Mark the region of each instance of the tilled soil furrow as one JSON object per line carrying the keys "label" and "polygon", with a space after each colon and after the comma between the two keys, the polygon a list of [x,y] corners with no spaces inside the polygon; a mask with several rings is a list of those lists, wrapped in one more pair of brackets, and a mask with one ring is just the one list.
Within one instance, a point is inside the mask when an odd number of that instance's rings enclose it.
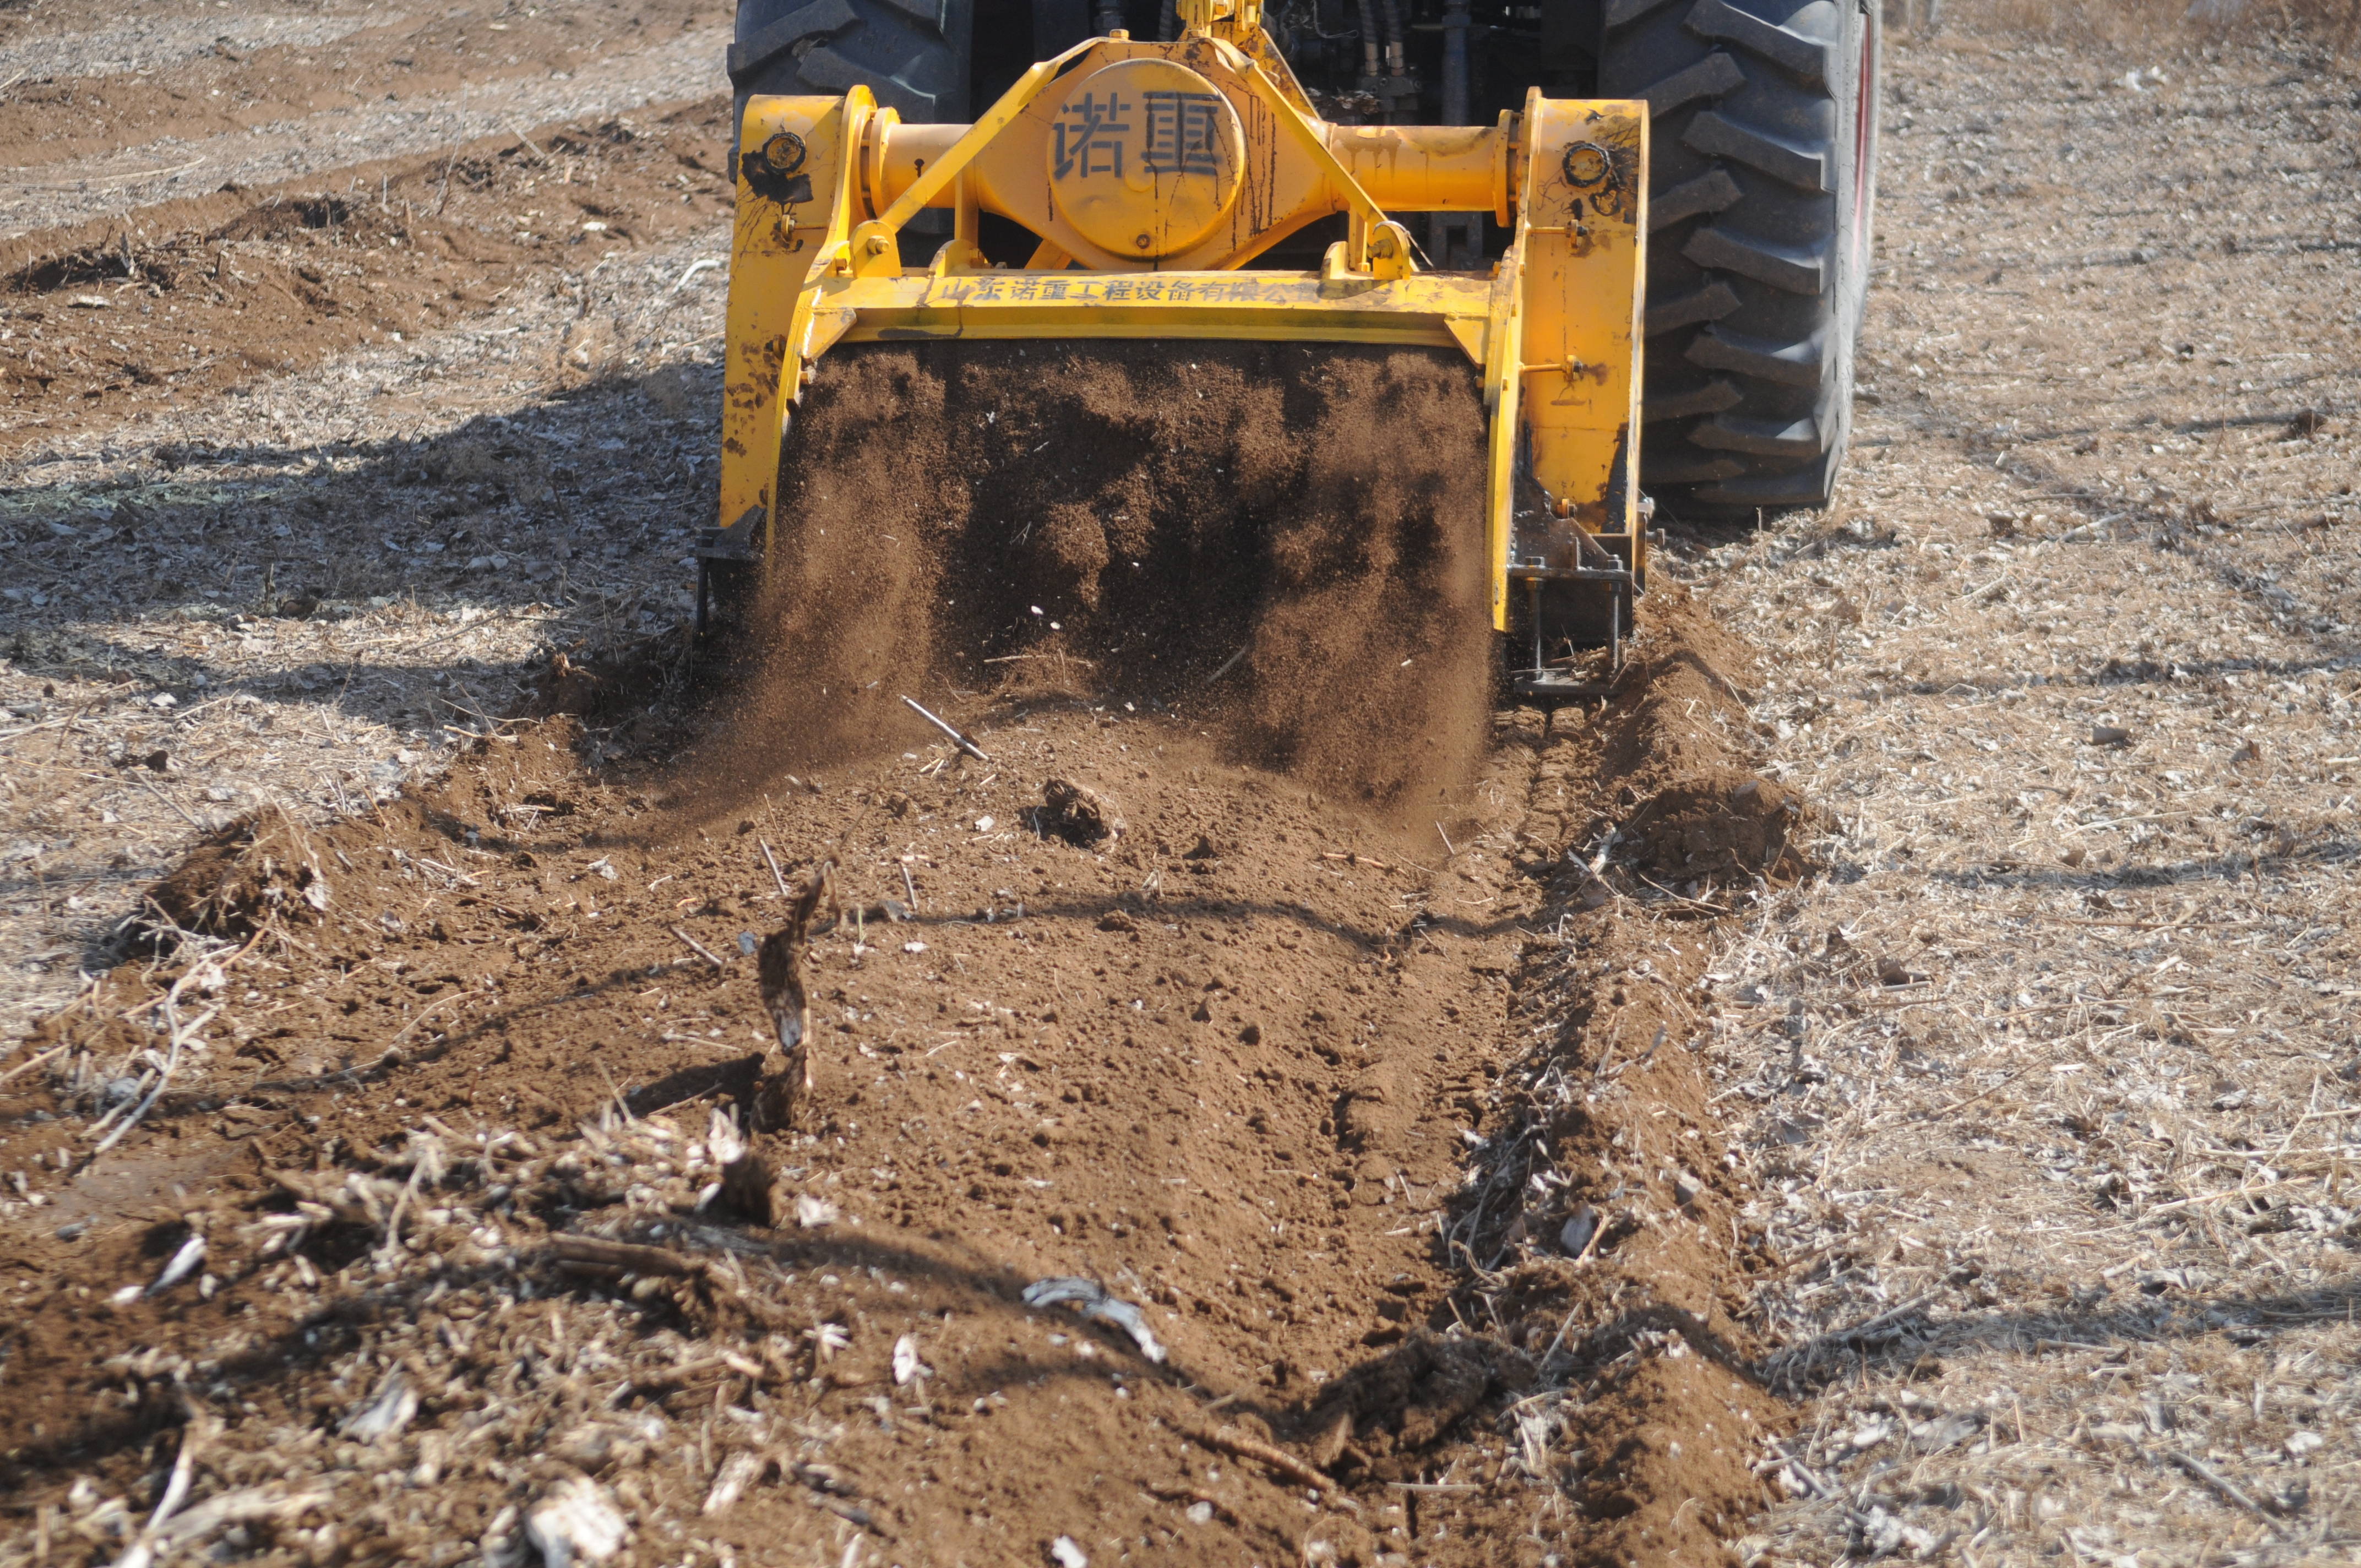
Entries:
{"label": "tilled soil furrow", "polygon": [[[413,159],[367,164],[259,191],[225,192],[16,240],[0,250],[11,288],[0,300],[0,377],[16,416],[0,434],[0,452],[16,453],[145,413],[161,413],[344,352],[494,315],[512,291],[580,277],[712,224],[727,210],[732,189],[719,150],[728,135],[726,99],[654,108],[643,118],[561,124]],[[614,345],[585,336],[566,345],[580,368],[600,367]]]}
{"label": "tilled soil furrow", "polygon": [[[104,1535],[104,1497],[134,1488],[173,1377],[210,1389],[209,1473],[249,1488],[281,1547],[316,1560],[345,1540],[303,1500],[382,1474],[398,1479],[345,1527],[368,1541],[516,1542],[533,1510],[585,1487],[652,1552],[843,1551],[849,1530],[974,1560],[1028,1558],[1062,1533],[1092,1554],[1148,1550],[1471,1562],[1525,1561],[1705,1546],[1746,1508],[1759,1439],[1779,1418],[1742,1380],[1748,1348],[1729,1313],[1723,1183],[1690,1056],[1697,916],[1788,803],[1759,781],[1712,827],[1592,871],[1565,848],[1708,778],[1723,750],[1675,727],[1712,689],[1673,630],[1621,712],[1509,715],[1442,861],[1287,778],[1239,767],[1187,719],[1038,697],[972,720],[991,763],[936,743],[774,782],[771,796],[717,819],[669,765],[581,766],[577,729],[552,721],[486,744],[435,790],[313,829],[269,817],[193,859],[158,899],[225,939],[155,970],[126,969],[44,1030],[43,1102],[147,1107],[137,1130],[94,1161],[72,1115],[20,1142],[25,1159],[67,1166],[23,1244],[49,1279],[8,1343],[21,1431],[12,1485]],[[748,1093],[768,1035],[743,943],[785,907],[765,850],[796,879],[829,859],[842,908],[807,961],[817,1082],[789,1133],[755,1138],[775,1173],[774,1232],[733,1215],[716,1172],[736,1149],[712,1120]],[[1023,1301],[1032,1280],[1079,1275],[1142,1309],[1147,1339]],[[1027,826],[1052,776],[1091,788],[1125,831],[1085,848]],[[134,1297],[199,1236],[204,1274]],[[176,1050],[173,1083],[137,1080],[142,1044]],[[88,1475],[98,1515],[65,1493]]]}
{"label": "tilled soil furrow", "polygon": [[[58,190],[120,206],[148,188],[104,181],[170,164],[179,192],[210,189],[239,162],[288,151],[265,140],[242,152],[229,137],[280,137],[291,124],[308,120],[317,149],[352,162],[416,145],[365,144],[360,135],[411,134],[445,121],[454,107],[501,93],[530,120],[614,112],[648,101],[690,95],[712,88],[730,21],[726,7],[589,5],[511,11],[495,17],[306,11],[275,16],[249,9],[211,19],[108,13],[102,25],[77,30],[71,11],[20,18],[0,39],[0,164],[18,172],[0,207],[20,227],[30,212],[54,213]],[[657,86],[686,68],[700,72],[682,86]],[[182,168],[210,144],[221,149],[196,168]],[[80,175],[69,172],[78,160],[100,160]],[[298,171],[282,164],[261,178]],[[680,50],[702,55],[691,67]]]}
{"label": "tilled soil furrow", "polygon": [[[0,236],[14,238],[157,203],[179,195],[234,186],[326,180],[350,201],[365,203],[368,192],[351,167],[374,159],[413,156],[492,135],[519,136],[549,122],[632,114],[709,92],[715,78],[714,61],[728,43],[726,32],[702,29],[599,62],[597,69],[511,82],[467,81],[436,93],[412,93],[391,103],[365,103],[192,137],[182,126],[158,139],[69,157],[20,170],[0,218]],[[721,158],[725,133],[716,137],[715,161]]]}

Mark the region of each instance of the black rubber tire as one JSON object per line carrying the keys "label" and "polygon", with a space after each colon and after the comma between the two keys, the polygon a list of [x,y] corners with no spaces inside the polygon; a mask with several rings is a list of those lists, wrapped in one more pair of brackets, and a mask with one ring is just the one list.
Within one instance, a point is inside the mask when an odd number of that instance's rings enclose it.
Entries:
{"label": "black rubber tire", "polygon": [[[969,119],[972,38],[976,0],[741,0],[727,64],[734,93],[732,148],[748,96],[755,93],[840,96],[856,83],[868,85],[881,105],[895,108],[906,122],[963,123]],[[914,236],[937,237],[950,234],[950,214],[933,211],[918,214],[907,227]]]}
{"label": "black rubber tire", "polygon": [[969,119],[970,49],[975,0],[741,0],[728,64],[740,114],[752,93],[840,95],[856,83],[869,85],[880,104],[894,107],[908,122],[961,123]]}
{"label": "black rubber tire", "polygon": [[1870,269],[1879,92],[1879,5],[1860,0],[1608,0],[1602,9],[1598,94],[1650,101],[1653,130],[1642,483],[1673,516],[1712,516],[1759,508],[1818,507],[1828,502],[1850,436],[1854,355]]}

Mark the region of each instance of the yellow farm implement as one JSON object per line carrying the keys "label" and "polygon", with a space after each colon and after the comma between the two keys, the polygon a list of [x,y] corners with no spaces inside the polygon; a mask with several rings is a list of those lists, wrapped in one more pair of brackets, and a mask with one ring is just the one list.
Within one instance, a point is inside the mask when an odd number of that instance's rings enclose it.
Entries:
{"label": "yellow farm implement", "polygon": [[[1151,43],[1113,30],[1034,66],[972,125],[909,124],[860,85],[838,97],[752,95],[743,108],[728,324],[720,520],[700,551],[708,562],[761,562],[795,523],[778,515],[783,435],[821,360],[840,344],[1012,339],[1286,340],[1459,350],[1477,370],[1488,426],[1483,530],[1492,627],[1510,634],[1515,684],[1530,693],[1575,692],[1589,678],[1574,652],[1604,647],[1616,662],[1646,575],[1646,506],[1636,485],[1649,121],[1643,103],[1549,99],[1536,91],[1488,127],[1324,122],[1263,29],[1257,0],[1181,0],[1180,38]],[[1428,270],[1401,214],[1488,214],[1508,235],[1499,261],[1480,271]],[[1258,266],[1276,244],[1341,214],[1343,232],[1314,269]],[[1014,221],[1038,241],[1022,267],[993,266],[979,240],[984,214]],[[912,222],[929,208],[948,211],[950,235],[914,266]]]}

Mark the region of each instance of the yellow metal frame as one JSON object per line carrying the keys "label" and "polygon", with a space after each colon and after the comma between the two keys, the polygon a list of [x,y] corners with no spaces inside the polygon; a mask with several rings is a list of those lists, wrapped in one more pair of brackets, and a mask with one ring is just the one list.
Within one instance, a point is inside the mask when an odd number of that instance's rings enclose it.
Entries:
{"label": "yellow metal frame", "polygon": [[[1257,5],[1224,16],[1225,0],[1191,0],[1188,34],[1173,43],[1136,42],[1117,32],[1035,66],[972,126],[906,126],[859,86],[843,97],[753,96],[743,113],[729,308],[719,524],[702,552],[713,558],[759,558],[768,544],[784,432],[818,361],[837,343],[889,339],[1158,338],[1303,340],[1458,347],[1478,367],[1488,416],[1487,549],[1494,627],[1509,630],[1513,580],[1531,588],[1576,579],[1628,595],[1645,576],[1637,476],[1648,119],[1642,103],[1530,98],[1494,127],[1351,126],[1323,123],[1260,27]],[[1169,60],[1197,72],[1228,101],[1245,137],[1244,183],[1224,224],[1175,255],[1142,258],[1104,252],[1062,216],[1043,170],[1057,84],[1142,57]],[[1507,253],[1488,274],[1423,270],[1395,212],[1488,212],[1514,221]],[[1246,264],[1289,234],[1336,212],[1348,214],[1348,235],[1313,272],[1249,269]],[[977,214],[989,210],[1026,225],[1042,243],[1025,269],[990,268],[975,244]],[[953,236],[922,269],[904,264],[906,225],[928,207],[954,212]]]}

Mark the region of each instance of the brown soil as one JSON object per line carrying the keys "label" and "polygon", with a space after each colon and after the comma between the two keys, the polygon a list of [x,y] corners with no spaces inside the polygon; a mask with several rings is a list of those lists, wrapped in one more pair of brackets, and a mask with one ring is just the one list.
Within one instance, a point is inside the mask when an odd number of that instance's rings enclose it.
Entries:
{"label": "brown soil", "polygon": [[796,419],[781,510],[796,523],[775,548],[770,604],[757,612],[780,652],[760,682],[762,721],[723,728],[755,785],[768,768],[928,730],[900,705],[901,694],[935,690],[958,704],[966,685],[989,681],[1011,697],[1099,693],[1138,710],[1208,712],[1220,719],[1222,753],[1429,823],[1435,802],[1464,788],[1486,724],[1491,663],[1480,556],[1484,416],[1465,356],[1329,345],[1204,343],[1186,346],[989,344],[862,347],[831,356]]}
{"label": "brown soil", "polygon": [[[322,1564],[529,1555],[536,1509],[584,1476],[630,1522],[631,1560],[890,1556],[1035,1562],[1063,1534],[1092,1554],[1313,1563],[1694,1560],[1758,1505],[1750,1463],[1778,1414],[1745,1379],[1727,1208],[1686,1041],[1702,903],[1664,894],[1597,844],[1634,808],[1708,779],[1736,802],[1743,761],[1705,728],[1744,661],[1669,594],[1620,699],[1595,714],[1491,713],[1477,564],[1479,410],[1466,367],[1446,356],[1205,344],[1185,352],[904,345],[839,351],[796,419],[801,548],[782,554],[774,660],[684,707],[676,641],[544,678],[543,707],[588,715],[500,728],[437,785],[324,823],[267,811],[200,840],[149,893],[149,946],[41,1025],[0,1091],[7,1164],[28,1174],[0,1219],[13,1275],[0,1365],[0,1561],[114,1561],[191,1456],[181,1547]],[[11,242],[4,261],[13,452],[275,384],[363,345],[485,324],[543,283],[716,232],[720,99],[200,198]],[[796,880],[833,861],[839,905],[802,967],[815,1080],[787,1131],[753,1137],[774,1186],[724,1178],[774,1036],[751,954],[786,915],[766,851]],[[582,496],[511,482],[509,423],[424,449],[390,477],[472,497],[487,484],[599,528],[609,432],[638,404],[588,301],[555,351],[577,392]],[[1027,1282],[1082,1275],[1144,1309],[1161,1362],[1123,1331],[1023,1303]],[[895,699],[907,690],[979,737],[991,762],[960,757]],[[240,61],[199,54],[166,74],[184,95]],[[364,29],[335,57],[357,82],[386,39]],[[1738,808],[1730,839],[1764,866],[1760,813]],[[142,1288],[197,1237],[203,1264],[148,1296]],[[133,115],[83,126],[126,147],[154,129]],[[673,415],[703,380],[642,384]],[[115,522],[160,532],[178,513],[124,508]],[[1596,1216],[1585,1257],[1564,1245],[1583,1204]],[[398,505],[362,487],[338,516]]]}
{"label": "brown soil", "polygon": [[1624,862],[1650,878],[1686,883],[1689,897],[1708,886],[1761,877],[1783,883],[1793,882],[1813,867],[1796,844],[1816,824],[1799,795],[1741,768],[1689,773],[1642,802],[1621,827],[1619,837],[1627,846]]}
{"label": "brown soil", "polygon": [[[258,191],[229,190],[0,244],[0,376],[8,400],[0,422],[0,458],[74,431],[170,413],[199,400],[242,394],[259,378],[302,369],[342,352],[498,315],[502,298],[560,269],[578,273],[629,258],[708,224],[732,190],[718,151],[727,136],[729,100],[718,98],[587,125],[556,125],[417,158],[383,160]],[[603,367],[615,347],[590,320],[560,350],[576,374]]]}
{"label": "brown soil", "polygon": [[[1667,593],[1622,702],[1595,713],[1514,711],[1460,759],[1477,782],[1439,806],[1455,854],[1285,773],[1235,763],[1212,699],[1152,714],[1009,684],[960,716],[994,761],[921,742],[786,777],[724,823],[676,762],[584,767],[563,718],[488,743],[440,788],[310,834],[324,918],[265,923],[241,951],[119,970],[42,1032],[62,1052],[10,1091],[11,1159],[73,1168],[48,1206],[10,1223],[21,1288],[0,1385],[16,1525],[78,1562],[118,1553],[103,1498],[149,1508],[181,1428],[205,1497],[266,1485],[280,1513],[239,1526],[249,1547],[316,1563],[521,1539],[519,1519],[572,1475],[589,1475],[636,1530],[634,1557],[843,1550],[851,1532],[939,1561],[1035,1561],[1060,1534],[1109,1561],[1129,1547],[1224,1561],[1696,1561],[1755,1506],[1755,1440],[1780,1417],[1744,1377],[1722,1175],[1692,1058],[1697,912],[1608,866],[1602,884],[1564,857],[1572,835],[1620,816],[1621,785],[1661,798],[1709,743],[1658,733],[1664,716],[1721,700],[1689,644],[1697,620]],[[744,1102],[769,1036],[739,938],[781,918],[764,845],[795,870],[831,859],[845,915],[809,954],[817,1085],[789,1134],[764,1137],[784,1229],[733,1223],[697,1195],[725,1149],[709,1113]],[[190,1069],[119,1146],[93,1162],[77,1129],[175,1018]],[[1070,1274],[1138,1303],[1169,1360],[1017,1296],[1028,1280]],[[170,886],[173,907],[256,909],[257,842],[203,850]],[[1055,778],[1118,806],[1124,830],[1086,848],[1023,826]],[[198,1234],[206,1278],[117,1303]],[[359,1445],[338,1424],[417,1397],[401,1431]],[[1561,1233],[1583,1204],[1598,1217],[1588,1256],[1567,1257]],[[1167,652],[1180,669],[1217,662],[1229,630]],[[300,1497],[352,1486],[333,1530]],[[1373,358],[1339,376],[1414,374]]]}

